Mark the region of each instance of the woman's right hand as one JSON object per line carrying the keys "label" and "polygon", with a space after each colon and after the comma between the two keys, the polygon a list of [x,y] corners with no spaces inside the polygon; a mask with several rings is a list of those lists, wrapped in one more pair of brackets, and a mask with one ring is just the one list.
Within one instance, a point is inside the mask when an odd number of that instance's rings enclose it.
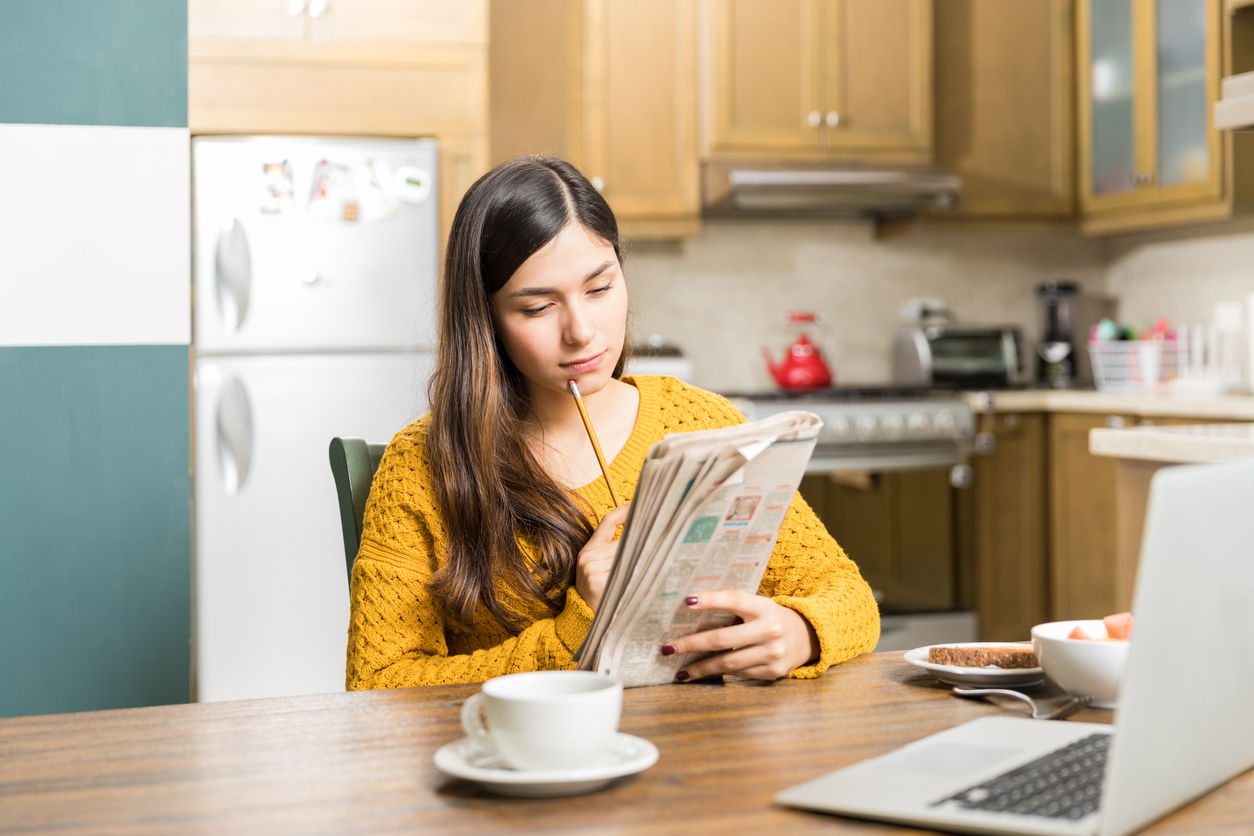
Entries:
{"label": "woman's right hand", "polygon": [[577,557],[575,589],[593,611],[597,610],[606,586],[619,544],[613,540],[616,529],[626,521],[631,502],[627,502],[610,511],[603,518]]}

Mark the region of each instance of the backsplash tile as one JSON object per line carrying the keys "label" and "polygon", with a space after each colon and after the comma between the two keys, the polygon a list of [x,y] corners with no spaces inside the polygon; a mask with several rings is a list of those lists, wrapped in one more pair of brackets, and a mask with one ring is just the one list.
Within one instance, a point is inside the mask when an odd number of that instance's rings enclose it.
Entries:
{"label": "backsplash tile", "polygon": [[1021,324],[1030,345],[1040,333],[1034,287],[1050,277],[1077,280],[1086,291],[1101,292],[1104,281],[1103,244],[1071,234],[1030,233],[1018,234],[924,230],[878,240],[870,223],[832,220],[707,220],[701,238],[677,244],[642,243],[629,245],[626,268],[633,309],[633,333],[641,337],[655,332],[681,347],[694,363],[696,384],[718,391],[741,391],[774,388],[759,349],[780,342],[779,315],[786,310],[823,310],[831,330],[831,361],[838,383],[886,383],[891,377],[891,349],[901,303],[911,297],[943,297],[964,324]]}

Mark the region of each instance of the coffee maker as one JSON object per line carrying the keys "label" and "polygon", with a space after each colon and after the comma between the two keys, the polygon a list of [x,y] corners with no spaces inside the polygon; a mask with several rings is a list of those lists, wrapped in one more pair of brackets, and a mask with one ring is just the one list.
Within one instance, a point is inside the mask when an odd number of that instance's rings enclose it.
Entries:
{"label": "coffee maker", "polygon": [[1037,293],[1041,308],[1042,320],[1042,337],[1037,349],[1039,359],[1037,378],[1040,383],[1057,388],[1065,388],[1073,384],[1076,378],[1076,344],[1075,339],[1076,319],[1079,288],[1075,282],[1063,280],[1049,280],[1038,286]]}

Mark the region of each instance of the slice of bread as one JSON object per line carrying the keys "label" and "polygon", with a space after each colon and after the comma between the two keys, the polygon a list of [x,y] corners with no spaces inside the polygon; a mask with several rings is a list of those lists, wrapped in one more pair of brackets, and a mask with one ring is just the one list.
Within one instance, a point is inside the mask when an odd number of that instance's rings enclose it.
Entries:
{"label": "slice of bread", "polygon": [[929,663],[967,667],[996,667],[1004,669],[1025,669],[1038,667],[1038,662],[1031,647],[1009,645],[1000,647],[929,647]]}

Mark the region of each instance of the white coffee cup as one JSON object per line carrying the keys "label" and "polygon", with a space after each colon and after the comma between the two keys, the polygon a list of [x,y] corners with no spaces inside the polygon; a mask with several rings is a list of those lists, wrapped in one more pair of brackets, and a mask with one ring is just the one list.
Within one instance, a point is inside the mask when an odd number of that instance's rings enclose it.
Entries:
{"label": "white coffee cup", "polygon": [[594,672],[576,671],[541,671],[499,677],[485,682],[481,692],[470,697],[462,707],[461,720],[464,731],[472,740],[494,748],[506,765],[518,770],[572,770],[590,766],[609,749],[619,723],[622,699],[622,684],[611,677]]}

